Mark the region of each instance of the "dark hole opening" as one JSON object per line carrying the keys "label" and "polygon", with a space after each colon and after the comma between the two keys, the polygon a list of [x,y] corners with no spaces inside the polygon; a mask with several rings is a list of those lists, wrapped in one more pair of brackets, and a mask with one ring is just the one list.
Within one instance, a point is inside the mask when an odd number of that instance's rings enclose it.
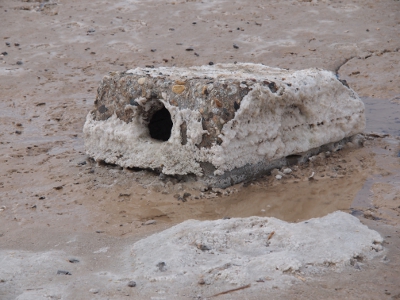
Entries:
{"label": "dark hole opening", "polygon": [[154,139],[160,140],[162,141],[166,141],[170,138],[171,134],[171,131],[173,124],[170,113],[169,112],[164,106],[162,109],[154,113],[148,125],[149,130],[150,132],[150,136]]}

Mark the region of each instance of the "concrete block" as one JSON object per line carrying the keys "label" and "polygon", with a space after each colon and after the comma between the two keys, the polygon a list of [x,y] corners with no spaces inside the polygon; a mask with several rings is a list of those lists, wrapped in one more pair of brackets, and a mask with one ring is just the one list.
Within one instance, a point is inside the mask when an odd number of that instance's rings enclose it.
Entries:
{"label": "concrete block", "polygon": [[314,69],[295,71],[272,68],[258,64],[243,63],[239,64],[223,64],[186,68],[139,68],[123,72],[114,72],[104,77],[98,89],[95,107],[88,115],[84,127],[85,147],[88,155],[95,159],[122,166],[154,169],[165,174],[193,175],[212,187],[225,187],[246,180],[280,166],[295,164],[321,151],[331,151],[350,140],[355,135],[363,131],[365,127],[364,105],[355,92],[329,71]]}

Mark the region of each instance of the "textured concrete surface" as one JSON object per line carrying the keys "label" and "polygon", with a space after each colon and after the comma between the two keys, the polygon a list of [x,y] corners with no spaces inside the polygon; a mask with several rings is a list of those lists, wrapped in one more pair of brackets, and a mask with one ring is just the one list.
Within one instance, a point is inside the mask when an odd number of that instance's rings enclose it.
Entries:
{"label": "textured concrete surface", "polygon": [[84,128],[86,152],[93,158],[125,167],[151,168],[170,175],[194,174],[212,186],[225,187],[254,177],[273,168],[288,164],[284,157],[296,155],[301,156],[310,151],[315,155],[321,146],[331,144],[326,150],[334,150],[334,144],[363,131],[365,126],[364,104],[347,84],[337,79],[332,72],[315,69],[292,71],[267,67],[260,64],[239,63],[185,68],[138,68],[105,76],[99,86],[94,110],[89,113]]}

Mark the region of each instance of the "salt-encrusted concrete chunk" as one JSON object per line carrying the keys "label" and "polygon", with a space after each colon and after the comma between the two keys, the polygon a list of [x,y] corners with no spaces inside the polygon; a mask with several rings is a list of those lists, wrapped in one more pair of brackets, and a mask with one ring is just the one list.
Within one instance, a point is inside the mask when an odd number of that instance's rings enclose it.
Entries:
{"label": "salt-encrusted concrete chunk", "polygon": [[259,64],[216,64],[218,65],[186,68],[139,68],[123,72],[114,72],[104,77],[99,87],[94,110],[88,114],[84,129],[86,152],[95,159],[128,167],[151,168],[167,174],[194,174],[211,185],[225,187],[287,163],[286,157],[303,157],[308,153],[318,152],[321,146],[330,146],[363,131],[365,127],[364,105],[355,92],[338,80],[332,72],[316,69],[293,71],[267,67]]}

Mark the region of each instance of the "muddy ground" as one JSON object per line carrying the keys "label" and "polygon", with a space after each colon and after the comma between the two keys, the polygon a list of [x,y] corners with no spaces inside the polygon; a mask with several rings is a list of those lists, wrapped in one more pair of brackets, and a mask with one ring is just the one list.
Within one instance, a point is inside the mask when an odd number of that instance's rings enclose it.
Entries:
{"label": "muddy ground", "polygon": [[[400,2],[393,0],[337,0],[214,1],[210,0],[162,1],[76,1],[2,0],[0,6],[0,190],[0,299],[171,299],[206,298],[229,289],[224,284],[177,291],[173,295],[157,290],[143,295],[140,285],[129,287],[129,252],[130,246],[139,239],[191,218],[203,220],[227,217],[271,216],[294,222],[324,215],[339,209],[356,215],[363,223],[376,230],[385,238],[385,253],[381,257],[338,272],[334,268],[325,274],[299,280],[294,277],[293,284],[285,288],[264,289],[262,283],[251,283],[251,287],[215,297],[222,299],[400,299],[400,12]],[[295,172],[279,181],[268,176],[223,190],[201,192],[195,183],[169,179],[161,181],[156,173],[95,163],[85,156],[82,129],[86,115],[93,105],[99,80],[109,72],[147,66],[187,66],[235,61],[261,63],[274,67],[297,69],[316,67],[334,71],[360,95],[366,104],[367,122],[365,147],[358,149],[344,149],[323,160],[296,167]],[[177,200],[186,192],[191,194],[185,202]],[[58,270],[67,271],[73,275],[57,275]],[[147,220],[156,220],[155,224],[143,225]],[[307,180],[314,171],[316,180]]]}

